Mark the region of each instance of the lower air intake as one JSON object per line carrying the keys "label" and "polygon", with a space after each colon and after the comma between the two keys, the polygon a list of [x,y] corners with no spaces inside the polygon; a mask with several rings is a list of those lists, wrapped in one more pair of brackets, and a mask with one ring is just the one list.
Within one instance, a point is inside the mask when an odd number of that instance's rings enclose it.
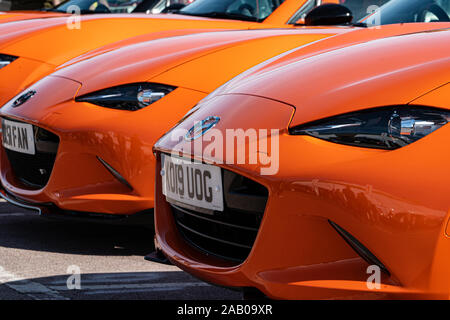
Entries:
{"label": "lower air intake", "polygon": [[56,135],[44,129],[34,126],[33,129],[35,140],[35,149],[36,153],[34,155],[17,152],[5,148],[5,151],[15,178],[19,180],[26,188],[34,190],[43,188],[48,182],[54,165],[59,144],[59,137]]}
{"label": "lower air intake", "polygon": [[223,212],[216,211],[212,214],[207,214],[193,210],[184,208],[171,204],[173,215],[179,231],[186,241],[199,250],[206,254],[215,256],[230,261],[241,263],[247,258],[254,244],[264,213],[268,197],[268,190],[263,186],[251,180],[227,170],[223,170],[223,184],[225,207]]}

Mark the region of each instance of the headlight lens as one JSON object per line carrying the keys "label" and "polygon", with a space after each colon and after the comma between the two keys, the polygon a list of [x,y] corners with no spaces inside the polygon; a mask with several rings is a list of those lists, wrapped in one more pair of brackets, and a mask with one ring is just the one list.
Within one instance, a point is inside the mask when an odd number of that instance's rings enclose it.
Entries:
{"label": "headlight lens", "polygon": [[4,66],[5,67],[18,58],[19,57],[9,55],[1,54],[0,55],[0,68],[1,70]]}
{"label": "headlight lens", "polygon": [[392,107],[378,108],[344,114],[291,128],[290,133],[294,135],[307,135],[332,142],[342,144],[361,147],[385,149],[392,150],[403,147],[424,137],[443,126],[447,124],[450,120],[450,111],[436,108],[409,106]]}
{"label": "headlight lens", "polygon": [[175,87],[160,84],[150,83],[137,83],[133,84],[128,84],[110,88],[84,95],[75,99],[78,102],[88,102],[100,106],[115,109],[134,111],[144,108],[161,99],[175,89]]}

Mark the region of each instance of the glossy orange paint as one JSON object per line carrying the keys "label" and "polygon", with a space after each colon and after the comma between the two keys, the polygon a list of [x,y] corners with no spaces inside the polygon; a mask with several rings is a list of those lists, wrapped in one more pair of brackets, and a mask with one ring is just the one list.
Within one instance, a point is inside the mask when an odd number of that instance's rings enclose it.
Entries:
{"label": "glossy orange paint", "polygon": [[25,11],[9,11],[7,12],[0,12],[0,24],[3,23],[18,21],[22,20],[37,19],[42,19],[54,17],[67,16],[67,14],[61,13],[51,12],[47,12]]}
{"label": "glossy orange paint", "polygon": [[[156,173],[161,172],[160,153],[171,153],[213,164],[257,182],[268,189],[268,200],[256,240],[247,258],[239,263],[215,257],[189,244],[179,231],[173,215],[173,210],[162,193],[161,175],[156,177],[155,217],[157,240],[165,255],[180,268],[206,281],[224,286],[257,288],[269,297],[279,299],[364,299],[379,298],[402,299],[448,299],[450,295],[450,239],[446,233],[449,219],[449,188],[450,172],[448,168],[450,129],[448,124],[418,141],[394,151],[371,149],[341,145],[307,136],[290,135],[287,128],[339,114],[373,107],[417,105],[450,109],[450,60],[448,56],[450,29],[434,32],[417,32],[371,40],[329,50],[317,56],[308,55],[308,47],[261,65],[237,77],[203,100],[188,117],[156,143],[157,158]],[[261,168],[268,165],[261,162],[249,164],[248,152],[245,164],[225,163],[222,156],[205,153],[208,143],[196,149],[188,141],[171,137],[175,130],[187,131],[197,122],[211,116],[221,118],[214,128],[225,136],[226,129],[278,129],[278,134],[234,146],[234,154],[251,150],[250,146],[279,141],[278,171],[273,175],[261,175]],[[368,264],[331,225],[330,221],[340,226],[366,247],[390,271],[382,274],[380,288],[368,288]],[[212,130],[205,133],[202,141],[214,141]],[[351,37],[351,32],[338,37]],[[187,154],[182,150],[194,150]]]}
{"label": "glossy orange paint", "polygon": [[[32,190],[16,179],[4,152],[2,156],[2,184],[9,193],[27,202],[37,204],[54,203],[59,209],[120,215],[133,214],[153,207],[154,190],[153,186],[155,160],[152,153],[152,144],[213,89],[252,66],[291,49],[341,33],[353,31],[348,28],[343,30],[323,29],[302,31],[285,29],[275,30],[234,31],[205,33],[176,38],[170,38],[135,44],[94,56],[60,69],[29,88],[38,92],[29,102],[18,108],[11,107],[14,98],[1,109],[2,116],[38,125],[58,135],[61,141],[51,179],[44,189]],[[184,81],[184,86],[175,84],[178,88],[162,100],[136,112],[109,109],[82,102],[75,102],[74,98],[90,92],[113,86],[130,83],[159,81],[157,76],[164,76],[169,70],[173,76],[172,83],[185,78],[183,66],[190,64],[200,65],[203,60],[204,70],[209,70],[207,81],[199,82],[193,76],[190,84]],[[134,190],[128,189],[111,175],[96,158],[101,157],[129,181]],[[74,168],[82,168],[82,175]],[[211,60],[215,64],[210,67]]]}
{"label": "glossy orange paint", "polygon": [[[101,50],[70,62],[28,89],[38,92],[29,102],[17,108],[11,106],[13,99],[4,106],[0,112],[2,116],[34,124],[57,134],[61,141],[55,166],[49,183],[41,190],[31,190],[15,179],[9,163],[3,153],[1,182],[8,192],[25,201],[37,204],[54,203],[59,209],[122,215],[131,214],[154,207],[154,174],[155,160],[151,152],[151,147],[161,135],[175,125],[180,118],[209,93],[249,68],[281,54],[288,56],[293,53],[311,55],[310,47],[323,43],[318,49],[326,48],[330,50],[376,38],[443,27],[441,24],[406,24],[372,29],[346,27],[330,28],[309,28],[212,32],[160,39]],[[109,109],[82,102],[75,102],[73,98],[106,88],[135,82],[154,82],[178,87],[171,94],[147,108],[134,112]],[[118,171],[132,185],[133,190],[127,189],[102,166],[96,157],[100,157]],[[82,167],[83,175],[73,169]],[[64,88],[56,93],[55,88]]]}
{"label": "glossy orange paint", "polygon": [[[263,22],[254,22],[205,18],[171,14],[150,15],[144,14],[109,14],[87,15],[81,16],[80,29],[67,27],[68,20],[66,15],[61,15],[51,19],[43,18],[0,24],[0,53],[20,57],[6,68],[0,69],[0,107],[14,96],[38,80],[49,74],[59,66],[71,60],[95,50],[103,51],[129,44],[167,37],[172,37],[208,31],[283,28],[292,28],[294,24],[288,24],[289,19],[302,8],[307,0],[286,0]],[[335,0],[324,0],[326,2]]]}

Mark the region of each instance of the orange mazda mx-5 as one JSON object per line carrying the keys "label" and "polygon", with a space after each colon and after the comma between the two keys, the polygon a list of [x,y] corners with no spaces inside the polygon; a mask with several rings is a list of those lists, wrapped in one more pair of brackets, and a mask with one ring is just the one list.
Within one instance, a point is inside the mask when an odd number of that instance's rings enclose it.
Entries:
{"label": "orange mazda mx-5", "polygon": [[403,14],[402,7],[399,13],[390,15],[382,27],[370,28],[346,26],[272,30],[224,31],[157,40],[126,46],[106,53],[90,55],[46,77],[14,98],[1,109],[3,132],[1,155],[1,181],[4,197],[18,204],[37,208],[45,213],[67,216],[118,219],[130,216],[139,217],[141,211],[145,214],[154,207],[154,177],[155,159],[152,153],[153,144],[203,98],[230,79],[261,62],[292,50],[305,56],[381,37],[450,27],[450,23],[416,23],[394,24]]}
{"label": "orange mazda mx-5", "polygon": [[164,254],[177,266],[206,281],[223,286],[257,289],[268,297],[281,299],[380,298],[431,298],[448,299],[450,294],[450,172],[448,162],[450,155],[450,28],[429,32],[419,32],[373,40],[306,57],[300,51],[249,71],[231,81],[206,98],[177,126],[154,145],[158,161],[155,202],[156,239]]}
{"label": "orange mazda mx-5", "polygon": [[[59,66],[74,58],[100,47],[104,51],[127,44],[208,31],[272,28],[292,28],[296,22],[301,21],[305,14],[320,3],[337,2],[339,0],[197,0],[180,10],[175,14],[160,14],[150,15],[141,13],[131,14],[100,14],[27,20],[0,24],[0,105],[4,104],[21,91],[55,70]],[[356,18],[365,15],[368,7],[363,4],[364,0],[351,0],[361,4],[354,9]],[[380,3],[386,0],[371,0],[371,2]]]}

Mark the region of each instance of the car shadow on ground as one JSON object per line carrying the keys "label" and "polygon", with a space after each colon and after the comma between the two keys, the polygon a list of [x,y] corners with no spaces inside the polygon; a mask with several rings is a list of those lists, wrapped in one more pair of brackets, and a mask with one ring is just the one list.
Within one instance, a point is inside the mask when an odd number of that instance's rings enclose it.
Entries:
{"label": "car shadow on ground", "polygon": [[[108,299],[147,299],[151,300],[172,299],[192,300],[197,299],[240,299],[242,294],[236,291],[212,286],[195,278],[173,266],[166,265],[145,261],[143,257],[154,250],[153,239],[154,233],[150,228],[73,222],[45,219],[32,212],[17,208],[5,203],[0,203],[0,300],[35,299],[81,299],[85,300]],[[76,287],[79,272],[80,288]]]}
{"label": "car shadow on ground", "polygon": [[77,283],[74,275],[60,275],[49,277],[36,278],[17,281],[11,281],[0,285],[0,299],[59,300],[71,299],[78,300],[112,300],[126,300],[130,299],[143,300],[196,300],[200,299],[217,300],[238,300],[242,298],[241,292],[213,286],[200,281],[181,271],[166,271],[162,272],[107,273],[81,274]]}
{"label": "car shadow on ground", "polygon": [[115,256],[140,255],[144,256],[154,250],[153,241],[154,231],[148,228],[105,224],[76,222],[44,219],[31,211],[9,209],[8,212],[3,203],[0,212],[0,247],[59,253],[89,255]]}

